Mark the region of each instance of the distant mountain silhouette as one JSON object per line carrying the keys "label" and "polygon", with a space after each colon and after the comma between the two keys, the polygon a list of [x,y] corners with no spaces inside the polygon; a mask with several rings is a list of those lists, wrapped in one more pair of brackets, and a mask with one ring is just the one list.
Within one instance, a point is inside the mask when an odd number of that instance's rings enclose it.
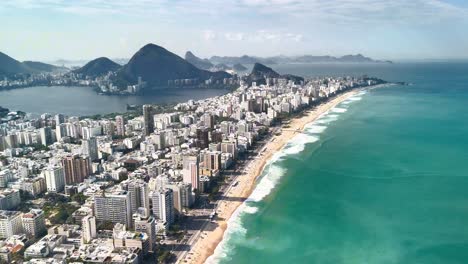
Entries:
{"label": "distant mountain silhouette", "polygon": [[229,65],[239,64],[250,64],[259,63],[269,65],[281,64],[296,63],[392,63],[391,61],[387,61],[375,60],[371,58],[363,56],[361,53],[356,55],[346,55],[341,57],[327,56],[315,56],[311,55],[293,56],[281,56],[265,57],[267,58],[249,56],[245,55],[240,57],[226,57],[214,56],[210,58],[210,62],[217,64],[221,63]]}
{"label": "distant mountain silhouette", "polygon": [[65,71],[69,69],[66,68],[44,63],[35,61],[25,61],[22,63],[31,69],[38,71],[45,72],[46,72]]}
{"label": "distant mountain silhouette", "polygon": [[32,73],[36,71],[30,68],[26,65],[20,62],[1,52],[0,53],[0,75],[8,76],[9,75],[19,74]]}
{"label": "distant mountain silhouette", "polygon": [[205,70],[209,70],[214,66],[210,61],[206,59],[202,59],[194,55],[191,51],[187,51],[185,55],[185,60],[190,63],[197,67],[197,68]]}
{"label": "distant mountain silhouette", "polygon": [[257,85],[262,84],[266,84],[266,79],[271,78],[282,78],[294,81],[295,83],[299,83],[299,82],[304,80],[304,78],[297,76],[288,74],[284,75],[282,75],[278,73],[271,68],[259,63],[255,63],[251,73],[250,74],[247,79],[249,83],[256,82]]}
{"label": "distant mountain silhouette", "polygon": [[236,71],[244,71],[248,69],[243,65],[239,63],[233,65],[232,69]]}
{"label": "distant mountain silhouette", "polygon": [[241,64],[253,64],[257,63],[268,64],[276,64],[276,62],[270,58],[265,58],[250,56],[245,55],[240,57],[218,56],[213,56],[209,59],[211,63],[218,64],[224,64],[228,65]]}
{"label": "distant mountain silhouette", "polygon": [[219,80],[231,77],[231,75],[225,72],[211,72],[197,68],[197,67],[171,52],[162,47],[152,44],[147,44],[138,51],[122,69],[118,71],[117,75],[114,81],[115,84],[120,87],[125,87],[125,85],[136,84],[139,76],[148,84],[148,87],[154,87],[159,86],[164,87],[168,85],[168,81],[186,79],[195,79],[199,81],[204,81],[210,79]]}
{"label": "distant mountain silhouette", "polygon": [[78,74],[82,74],[85,76],[95,77],[99,76],[104,75],[110,72],[114,72],[120,69],[122,66],[105,57],[101,57],[88,62],[87,64],[82,67],[78,69],[73,71],[73,72]]}
{"label": "distant mountain silhouette", "polygon": [[250,75],[246,78],[250,85],[254,81],[257,85],[262,84],[266,84],[266,79],[270,78],[285,79],[295,81],[293,82],[298,83],[305,80],[304,79],[304,78],[297,76],[289,74],[282,75],[278,73],[271,68],[259,63],[255,63],[255,64]]}

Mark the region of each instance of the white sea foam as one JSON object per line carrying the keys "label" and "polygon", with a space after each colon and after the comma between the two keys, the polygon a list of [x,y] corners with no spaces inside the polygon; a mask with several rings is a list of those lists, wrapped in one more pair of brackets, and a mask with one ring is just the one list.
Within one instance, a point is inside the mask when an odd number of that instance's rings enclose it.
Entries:
{"label": "white sea foam", "polygon": [[306,144],[315,142],[319,140],[320,139],[316,136],[305,134],[298,134],[298,135],[294,137],[292,141],[286,145],[282,152],[287,155],[292,155],[297,154],[301,152],[305,149]]}
{"label": "white sea foam", "polygon": [[243,213],[252,214],[254,214],[258,212],[258,208],[256,207],[250,206],[246,206],[243,211]]}
{"label": "white sea foam", "polygon": [[351,96],[353,97],[349,97],[348,100],[353,101],[357,101],[362,100],[362,97],[360,96]]}
{"label": "white sea foam", "polygon": [[[247,231],[242,224],[242,214],[255,214],[259,209],[250,205],[252,203],[258,202],[264,199],[268,195],[269,195],[286,171],[279,166],[273,163],[266,166],[263,176],[254,190],[247,200],[240,206],[235,211],[227,222],[228,226],[219,245],[216,248],[213,255],[208,258],[205,263],[210,264],[218,263],[222,259],[227,258],[232,246],[229,245],[229,241],[234,238],[245,237]],[[279,161],[280,157],[277,158]]]}
{"label": "white sea foam", "polygon": [[220,260],[228,257],[228,253],[231,249],[228,243],[231,239],[237,236],[241,236],[241,237],[245,236],[247,231],[242,224],[242,220],[240,216],[242,211],[245,209],[246,205],[245,203],[239,206],[229,219],[227,223],[228,227],[224,233],[222,241],[219,243],[214,252],[204,263],[211,264],[217,264]]}
{"label": "white sea foam", "polygon": [[326,130],[327,126],[319,125],[314,124],[316,123],[312,123],[305,126],[305,131],[308,133],[314,134],[318,134],[322,133]]}
{"label": "white sea foam", "polygon": [[[303,151],[306,144],[315,142],[319,140],[318,134],[323,133],[327,128],[326,124],[336,121],[339,117],[339,114],[348,111],[343,107],[335,107],[324,113],[315,121],[305,126],[305,133],[296,135],[282,150],[275,153],[267,163],[260,179],[254,190],[247,200],[240,206],[235,211],[228,221],[228,227],[224,234],[223,239],[216,248],[213,255],[209,257],[205,263],[210,264],[214,264],[218,263],[223,259],[229,259],[229,253],[238,243],[245,243],[245,236],[247,232],[246,228],[242,225],[242,214],[256,214],[259,209],[254,204],[260,202],[271,193],[287,170],[277,164],[286,157],[291,155],[295,155]],[[345,105],[362,99],[359,97],[367,93],[364,91],[357,94],[360,96],[355,96],[343,102]]]}
{"label": "white sea foam", "polygon": [[357,93],[357,95],[361,95],[361,96],[366,94],[369,92],[366,90],[362,90],[364,91],[359,91],[361,92]]}
{"label": "white sea foam", "polygon": [[320,118],[316,121],[313,123],[320,124],[328,124],[332,122],[337,120],[338,119],[338,115],[334,114],[331,114],[324,116]]}
{"label": "white sea foam", "polygon": [[347,111],[347,110],[348,109],[344,108],[335,107],[331,109],[332,112],[337,113],[343,113]]}
{"label": "white sea foam", "polygon": [[268,195],[269,195],[280,179],[285,173],[285,169],[275,164],[270,164],[266,169],[264,176],[261,179],[252,193],[247,200],[247,202],[259,202],[264,199]]}

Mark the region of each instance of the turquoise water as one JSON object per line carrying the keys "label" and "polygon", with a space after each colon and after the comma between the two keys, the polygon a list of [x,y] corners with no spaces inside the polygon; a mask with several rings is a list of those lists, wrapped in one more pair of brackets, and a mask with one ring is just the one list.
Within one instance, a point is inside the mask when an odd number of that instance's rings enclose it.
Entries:
{"label": "turquoise water", "polygon": [[426,264],[445,263],[468,263],[468,64],[419,64],[398,66],[379,72],[381,78],[411,82],[412,86],[392,86],[362,93],[341,104],[306,129],[307,133],[299,136],[289,143],[283,151],[277,153],[266,169],[253,194],[230,221],[224,240],[207,263],[324,263],[337,264],[344,263],[371,264],[416,263]]}

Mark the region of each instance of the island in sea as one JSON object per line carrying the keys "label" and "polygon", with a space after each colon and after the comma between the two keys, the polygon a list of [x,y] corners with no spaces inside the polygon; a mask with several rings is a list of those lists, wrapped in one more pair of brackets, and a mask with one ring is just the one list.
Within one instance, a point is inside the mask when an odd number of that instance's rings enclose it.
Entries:
{"label": "island in sea", "polygon": [[[141,259],[150,262],[183,261],[202,264],[221,240],[229,218],[248,196],[267,160],[293,136],[301,132],[302,127],[361,89],[369,89],[385,82],[375,78],[350,76],[306,79],[299,76],[278,73],[266,65],[255,63],[251,72],[241,79],[236,89],[224,95],[162,107],[157,105],[143,105],[131,113],[103,116],[85,117],[44,114],[37,118],[16,114],[0,107],[0,184],[0,215],[15,228],[0,231],[9,246],[1,248],[15,261],[41,257],[51,259],[61,258],[66,262],[99,262],[124,260],[134,263]],[[198,69],[160,47],[149,45],[140,50],[126,65],[122,67],[105,58],[100,58],[70,74],[74,76],[104,72],[111,67],[116,71],[108,77],[127,86],[141,77],[151,84],[177,85],[174,78],[203,78],[207,81],[227,74]],[[159,69],[157,76],[145,71],[146,67],[153,66],[154,58],[164,55],[163,60],[176,62],[171,68],[174,72]],[[19,68],[30,70],[22,64],[16,64]],[[31,220],[35,227],[29,229]],[[27,237],[35,238],[25,243]]]}

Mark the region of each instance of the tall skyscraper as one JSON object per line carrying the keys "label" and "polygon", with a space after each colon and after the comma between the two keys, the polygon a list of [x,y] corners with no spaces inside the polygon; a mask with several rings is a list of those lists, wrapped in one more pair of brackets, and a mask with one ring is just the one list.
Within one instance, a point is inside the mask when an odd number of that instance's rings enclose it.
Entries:
{"label": "tall skyscraper", "polygon": [[50,127],[44,127],[40,129],[41,144],[45,146],[48,146],[52,144],[53,142],[53,138],[52,131]]}
{"label": "tall skyscraper", "polygon": [[145,135],[149,135],[154,132],[154,126],[153,107],[150,105],[143,105],[143,109],[144,125],[144,131]]}
{"label": "tall skyscraper", "polygon": [[166,185],[166,187],[172,190],[173,190],[173,202],[175,211],[179,213],[182,213],[184,209],[190,208],[193,203],[192,190],[192,188],[191,184],[183,183],[180,183],[176,184]]}
{"label": "tall skyscraper", "polygon": [[199,127],[201,128],[197,128],[196,133],[198,141],[198,147],[200,147],[202,149],[208,148],[209,142],[209,132],[208,128],[204,127]]}
{"label": "tall skyscraper", "polygon": [[221,166],[221,152],[215,151],[207,151],[206,153],[205,151],[203,162],[204,168],[210,169],[213,170],[220,170]]}
{"label": "tall skyscraper", "polygon": [[85,178],[89,176],[91,168],[90,166],[90,162],[88,157],[84,157],[77,155],[67,156],[62,160],[62,164],[64,169],[65,179],[65,184],[67,185],[79,183],[83,182]]}
{"label": "tall skyscraper", "polygon": [[173,195],[173,191],[170,189],[162,189],[154,191],[152,195],[153,214],[156,218],[165,222],[168,227],[173,223],[174,219],[174,212]]}
{"label": "tall skyscraper", "polygon": [[210,129],[212,129],[214,128],[215,120],[214,116],[208,113],[205,113],[201,118],[203,122],[204,126],[205,126]]}
{"label": "tall skyscraper", "polygon": [[19,147],[18,146],[18,138],[16,134],[11,134],[4,137],[4,149],[15,148]]}
{"label": "tall skyscraper", "polygon": [[221,152],[224,153],[230,153],[233,157],[234,160],[237,159],[238,151],[237,147],[237,143],[235,142],[222,142],[221,145]]}
{"label": "tall skyscraper", "polygon": [[130,179],[125,183],[127,184],[127,188],[130,198],[130,207],[131,207],[130,211],[132,215],[137,212],[139,208],[143,208],[146,210],[142,210],[148,213],[150,212],[149,195],[148,186],[146,182],[140,179]]}
{"label": "tall skyscraper", "polygon": [[88,215],[82,218],[82,237],[83,243],[87,244],[91,242],[92,240],[93,239],[97,237],[96,226],[96,217],[91,215]]}
{"label": "tall skyscraper", "polygon": [[199,188],[199,160],[198,156],[195,155],[189,156],[188,155],[183,157],[183,167],[182,171],[183,175],[183,182],[191,184],[194,190]]}
{"label": "tall skyscraper", "polygon": [[56,126],[56,137],[57,141],[61,140],[63,137],[67,136],[67,125],[65,124],[61,124]]}
{"label": "tall skyscraper", "polygon": [[5,169],[5,170],[0,171],[0,188],[6,188],[9,182],[13,180],[13,178],[14,178],[12,173],[9,169]]}
{"label": "tall skyscraper", "polygon": [[5,149],[5,143],[4,140],[5,142],[4,137],[3,135],[0,135],[0,151],[6,150]]}
{"label": "tall skyscraper", "polygon": [[62,114],[59,114],[55,115],[55,125],[58,126],[63,123],[65,122],[65,116]]}
{"label": "tall skyscraper", "polygon": [[116,125],[116,135],[123,136],[125,136],[125,120],[123,116],[120,115],[115,117]]}
{"label": "tall skyscraper", "polygon": [[85,140],[82,141],[82,153],[90,158],[91,161],[94,161],[98,159],[98,150],[97,139],[94,137],[90,137],[89,139]]}
{"label": "tall skyscraper", "polygon": [[49,192],[62,192],[64,189],[65,184],[65,180],[64,169],[61,167],[55,166],[57,167],[50,167],[45,169],[44,172],[45,179],[48,193]]}
{"label": "tall skyscraper", "polygon": [[127,191],[116,188],[111,190],[106,191],[102,196],[95,197],[95,212],[96,220],[103,222],[105,221],[109,221],[113,223],[120,223],[130,227],[132,223],[131,207],[130,196]]}

